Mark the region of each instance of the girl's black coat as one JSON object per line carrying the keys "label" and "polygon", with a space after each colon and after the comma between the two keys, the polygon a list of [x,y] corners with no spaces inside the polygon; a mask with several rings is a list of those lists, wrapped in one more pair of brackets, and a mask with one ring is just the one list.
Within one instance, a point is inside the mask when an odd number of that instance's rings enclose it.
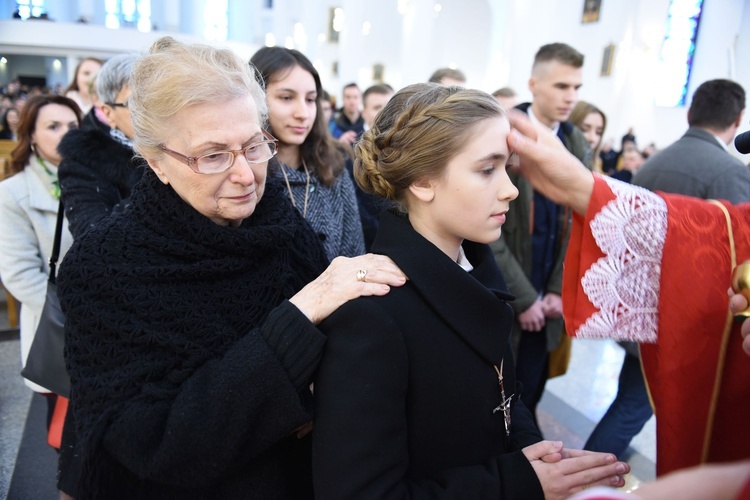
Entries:
{"label": "girl's black coat", "polygon": [[[313,456],[314,485],[317,499],[472,498],[543,498],[541,486],[528,460],[519,450],[542,439],[529,413],[520,401],[514,373],[514,364],[508,341],[514,316],[507,300],[512,298],[488,246],[465,241],[462,247],[475,269],[469,274],[413,229],[407,218],[385,212],[372,252],[388,255],[410,278],[405,286],[392,289],[386,296],[360,298],[344,305],[320,326],[329,337],[315,386],[316,408]],[[503,358],[506,397],[513,394],[511,438],[505,436],[502,412],[492,412],[500,403],[499,381],[493,365],[500,367]]]}

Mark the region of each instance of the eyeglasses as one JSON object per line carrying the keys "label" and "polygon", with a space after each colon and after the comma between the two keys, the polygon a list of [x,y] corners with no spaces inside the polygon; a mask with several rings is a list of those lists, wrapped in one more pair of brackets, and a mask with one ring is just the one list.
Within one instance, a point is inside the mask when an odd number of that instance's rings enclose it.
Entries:
{"label": "eyeglasses", "polygon": [[105,104],[109,106],[114,108],[115,107],[129,108],[129,103],[126,99],[126,101],[121,103],[117,102],[105,102]]}
{"label": "eyeglasses", "polygon": [[190,157],[169,149],[162,145],[159,146],[162,151],[185,164],[198,174],[214,174],[223,172],[231,168],[234,163],[236,156],[241,155],[251,164],[259,164],[269,161],[277,152],[276,144],[278,141],[264,130],[262,132],[266,140],[251,144],[244,148],[239,150],[218,151],[196,157]]}

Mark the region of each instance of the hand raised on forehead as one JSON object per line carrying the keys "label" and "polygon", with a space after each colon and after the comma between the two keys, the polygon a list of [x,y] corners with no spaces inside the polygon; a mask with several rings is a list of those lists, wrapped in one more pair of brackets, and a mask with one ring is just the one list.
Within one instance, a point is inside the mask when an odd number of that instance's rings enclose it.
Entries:
{"label": "hand raised on forehead", "polygon": [[593,190],[593,175],[565,147],[558,137],[550,131],[532,123],[526,114],[517,110],[510,110],[509,115],[512,129],[508,137],[508,147],[520,156],[520,172],[532,185],[538,191],[557,203],[570,207],[577,212],[584,214]]}

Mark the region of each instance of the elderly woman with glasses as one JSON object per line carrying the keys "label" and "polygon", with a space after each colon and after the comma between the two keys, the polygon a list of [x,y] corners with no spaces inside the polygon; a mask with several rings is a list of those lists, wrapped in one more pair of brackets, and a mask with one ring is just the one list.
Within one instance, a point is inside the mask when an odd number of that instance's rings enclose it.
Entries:
{"label": "elderly woman with glasses", "polygon": [[135,186],[129,206],[120,214],[106,218],[76,241],[61,267],[58,280],[61,303],[66,316],[66,359],[71,381],[71,408],[64,432],[60,464],[60,488],[78,498],[312,498],[308,436],[312,418],[311,382],[326,339],[315,326],[343,303],[361,295],[383,295],[406,279],[388,258],[374,255],[336,259],[329,265],[317,235],[292,206],[282,184],[266,176],[268,162],[276,153],[276,140],[263,130],[267,113],[264,95],[250,66],[231,52],[202,45],[186,45],[164,37],[137,63],[131,81],[130,110],[135,131],[134,148],[147,161],[142,180]]}
{"label": "elderly woman with glasses", "polygon": [[62,157],[59,174],[65,213],[70,225],[70,230],[75,238],[107,216],[120,211],[127,205],[132,188],[140,177],[142,169],[134,168],[132,143],[134,131],[128,106],[128,99],[131,92],[129,82],[137,56],[133,54],[122,54],[109,59],[96,76],[96,94],[101,101],[100,109],[109,123],[109,127],[97,119],[92,110],[83,121],[81,128],[67,135],[58,146]]}

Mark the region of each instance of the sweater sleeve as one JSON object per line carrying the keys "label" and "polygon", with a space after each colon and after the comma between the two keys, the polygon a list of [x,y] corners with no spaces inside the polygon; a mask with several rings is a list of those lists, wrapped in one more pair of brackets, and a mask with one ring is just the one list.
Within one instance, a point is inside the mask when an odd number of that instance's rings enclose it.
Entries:
{"label": "sweater sleeve", "polygon": [[445,469],[434,479],[414,479],[408,477],[409,467],[408,434],[406,415],[409,364],[406,347],[398,327],[378,306],[367,300],[358,300],[345,305],[326,321],[326,331],[330,332],[326,349],[316,381],[316,421],[313,436],[313,473],[316,498],[335,499],[469,498],[476,499],[520,498],[527,499],[542,498],[542,490],[531,465],[520,451],[489,458],[483,463]]}
{"label": "sweater sleeve", "polygon": [[285,301],[271,313],[263,325],[249,332],[221,357],[204,363],[173,393],[151,384],[146,384],[138,396],[127,402],[107,426],[103,439],[104,447],[113,458],[141,477],[163,483],[188,487],[206,486],[232,469],[246,463],[288,436],[312,418],[302,393],[307,387],[322,351],[325,337],[291,304]]}
{"label": "sweater sleeve", "polygon": [[[101,220],[115,212],[121,211],[127,203],[132,184],[136,178],[131,170],[136,167],[126,163],[122,165],[116,163],[129,161],[119,148],[111,151],[104,149],[82,161],[78,155],[63,157],[58,169],[61,192],[70,229],[75,239]],[[79,138],[73,134],[62,139],[66,146],[60,147],[62,152],[72,148],[70,143]],[[106,158],[110,163],[98,164],[101,157]],[[95,143],[89,147],[104,147]]]}

